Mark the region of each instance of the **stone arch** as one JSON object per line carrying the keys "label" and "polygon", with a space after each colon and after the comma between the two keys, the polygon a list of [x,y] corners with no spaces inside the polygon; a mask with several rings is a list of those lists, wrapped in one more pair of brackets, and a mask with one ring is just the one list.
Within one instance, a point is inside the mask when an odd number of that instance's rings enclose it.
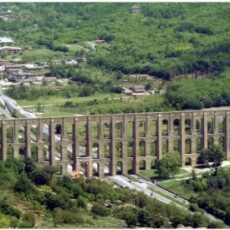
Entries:
{"label": "stone arch", "polygon": [[116,145],[116,157],[118,158],[122,158],[122,142],[117,142]]}
{"label": "stone arch", "polygon": [[191,133],[191,124],[192,126],[191,118],[186,118],[185,121],[185,133],[188,135],[192,134]]}
{"label": "stone arch", "polygon": [[214,138],[210,136],[208,138],[208,149],[212,148],[214,144]]}
{"label": "stone arch", "polygon": [[219,116],[218,123],[218,133],[224,133],[225,129],[225,119],[222,115],[220,118]]}
{"label": "stone arch", "polygon": [[92,138],[98,138],[99,136],[99,125],[97,121],[91,121],[91,133],[90,133]]}
{"label": "stone arch", "polygon": [[146,161],[144,160],[140,160],[139,163],[139,170],[145,170],[146,168]]}
{"label": "stone arch", "polygon": [[199,136],[196,140],[196,152],[199,153],[202,151],[203,147],[203,139],[200,137]]}
{"label": "stone arch", "polygon": [[166,119],[162,120],[162,135],[168,135],[168,121],[169,120]]}
{"label": "stone arch", "polygon": [[31,148],[31,158],[36,162],[38,162],[38,147],[34,145],[32,145]]}
{"label": "stone arch", "polygon": [[95,159],[99,159],[99,144],[97,143],[93,143],[92,150],[92,157]]}
{"label": "stone arch", "polygon": [[122,175],[123,164],[122,161],[118,161],[116,164],[116,174],[118,175]]}
{"label": "stone arch", "polygon": [[139,155],[141,156],[145,156],[146,154],[146,145],[145,147],[146,144],[144,140],[140,140],[142,141],[139,141]]}
{"label": "stone arch", "polygon": [[189,138],[188,137],[185,141],[185,154],[191,154],[192,151],[191,146],[191,139]]}
{"label": "stone arch", "polygon": [[47,146],[44,146],[43,149],[43,160],[45,161],[49,161],[50,158],[49,149]]}
{"label": "stone arch", "polygon": [[190,157],[186,157],[185,161],[185,165],[188,166],[192,166],[192,159]]}
{"label": "stone arch", "polygon": [[180,131],[179,128],[180,130],[180,121],[177,117],[175,120],[174,118],[173,125],[173,131],[175,135],[179,135]]}

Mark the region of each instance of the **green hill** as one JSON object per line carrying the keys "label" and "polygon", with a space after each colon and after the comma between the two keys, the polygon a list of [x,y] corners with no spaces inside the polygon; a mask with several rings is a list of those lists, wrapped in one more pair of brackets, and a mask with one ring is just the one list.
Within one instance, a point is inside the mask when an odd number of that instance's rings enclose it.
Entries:
{"label": "green hill", "polygon": [[224,67],[229,65],[230,29],[229,25],[230,3],[202,3],[198,4],[190,3],[169,3],[153,4],[155,3],[136,4],[140,9],[140,13],[135,14],[131,13],[130,8],[135,4],[127,3],[96,3],[92,4],[80,3],[60,3],[56,4],[46,3],[40,4],[33,3],[25,4],[1,4],[1,8],[11,8],[15,19],[10,22],[1,22],[0,27],[1,32],[9,31],[18,42],[22,44],[30,44],[38,47],[42,45],[53,50],[63,51],[60,47],[69,44],[81,44],[82,42],[100,39],[105,39],[109,45],[98,45],[95,52],[90,52],[90,57],[89,62],[93,65],[104,68],[125,73],[145,73],[166,79],[170,79],[179,74],[192,73],[205,73],[210,74],[222,71]]}

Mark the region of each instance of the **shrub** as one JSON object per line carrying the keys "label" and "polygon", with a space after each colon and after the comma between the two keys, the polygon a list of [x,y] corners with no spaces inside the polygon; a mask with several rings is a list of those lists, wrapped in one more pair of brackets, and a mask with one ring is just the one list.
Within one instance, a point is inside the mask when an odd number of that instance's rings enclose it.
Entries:
{"label": "shrub", "polygon": [[100,216],[108,216],[110,214],[110,210],[103,205],[97,203],[93,205],[92,212],[97,215]]}
{"label": "shrub", "polygon": [[36,222],[35,219],[34,215],[31,213],[27,213],[23,214],[22,218],[18,224],[18,227],[21,228],[32,228],[34,227]]}

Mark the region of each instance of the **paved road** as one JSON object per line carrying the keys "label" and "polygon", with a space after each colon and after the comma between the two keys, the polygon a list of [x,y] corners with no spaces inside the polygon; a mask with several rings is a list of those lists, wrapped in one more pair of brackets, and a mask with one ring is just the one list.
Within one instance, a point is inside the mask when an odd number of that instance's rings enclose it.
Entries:
{"label": "paved road", "polygon": [[146,183],[138,182],[133,181],[124,176],[116,175],[118,176],[115,176],[109,177],[109,179],[123,187],[128,187],[128,188],[136,190],[144,193],[150,197],[154,198],[166,204],[174,204],[183,208],[185,208],[184,207],[173,202],[169,199],[159,194],[154,192],[149,189],[147,184]]}

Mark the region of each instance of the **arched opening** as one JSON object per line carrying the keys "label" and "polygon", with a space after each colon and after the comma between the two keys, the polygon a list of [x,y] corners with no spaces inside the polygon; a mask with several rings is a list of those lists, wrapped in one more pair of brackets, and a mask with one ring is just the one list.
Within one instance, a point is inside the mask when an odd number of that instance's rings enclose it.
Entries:
{"label": "arched opening", "polygon": [[141,160],[139,163],[139,170],[145,170],[146,168],[146,164],[145,160]]}
{"label": "arched opening", "polygon": [[214,144],[214,140],[213,137],[209,136],[208,139],[208,149],[212,148]]}
{"label": "arched opening", "polygon": [[168,140],[166,139],[162,139],[162,152],[163,154],[168,152]]}
{"label": "arched opening", "polygon": [[61,159],[62,151],[62,147],[60,143],[61,142],[59,142],[55,144],[55,156],[56,160],[60,161]]}
{"label": "arched opening", "polygon": [[145,150],[146,149],[145,146],[145,141],[143,140],[142,139],[139,143],[139,155],[141,156],[145,156],[146,155]]}
{"label": "arched opening", "polygon": [[116,142],[116,157],[118,158],[122,158],[122,142],[118,142],[117,144]]}
{"label": "arched opening", "polygon": [[134,174],[134,166],[133,168],[134,164],[134,159],[128,159],[127,170],[129,175],[130,174]]}
{"label": "arched opening", "polygon": [[61,135],[62,131],[62,125],[60,124],[56,124],[55,129],[55,134],[57,135]]}
{"label": "arched opening", "polygon": [[150,151],[151,151],[150,155],[152,156],[156,156],[157,153],[156,148],[157,150],[156,145],[156,141],[152,142],[150,144]]}
{"label": "arched opening", "polygon": [[80,173],[82,176],[86,176],[87,178],[88,174],[88,163],[84,162],[81,162],[80,165]]}
{"label": "arched opening", "polygon": [[13,141],[13,135],[14,135],[13,131],[13,127],[8,127],[6,131],[7,139],[7,143],[12,143]]}
{"label": "arched opening", "polygon": [[18,139],[19,143],[25,143],[25,126],[20,126],[18,130]]}
{"label": "arched opening", "polygon": [[127,124],[127,136],[128,138],[132,138],[133,136],[133,128],[134,124],[133,121],[128,121]]}
{"label": "arched opening", "polygon": [[62,175],[63,173],[63,169],[62,165],[57,165],[56,167],[56,171],[57,170],[55,174],[58,175]]}
{"label": "arched opening", "polygon": [[7,158],[13,158],[14,156],[14,150],[12,146],[7,146]]}
{"label": "arched opening", "polygon": [[110,156],[110,151],[111,153],[110,147],[111,147],[109,143],[105,143],[104,146],[104,158],[109,158]]}
{"label": "arched opening", "polygon": [[50,128],[48,124],[43,124],[42,127],[42,138],[43,142],[49,141],[50,137]]}
{"label": "arched opening", "polygon": [[189,138],[185,140],[185,154],[191,154],[191,138],[190,140]]}
{"label": "arched opening", "polygon": [[38,125],[32,125],[31,128],[31,141],[33,142],[37,142],[38,140],[38,136],[39,130],[38,129]]}
{"label": "arched opening", "polygon": [[207,121],[208,123],[207,124],[208,128],[208,132],[209,134],[213,134],[214,132],[214,118],[212,117],[208,117]]}
{"label": "arched opening", "polygon": [[201,139],[200,137],[196,139],[196,152],[199,153],[203,150],[203,142],[202,137]]}
{"label": "arched opening", "polygon": [[78,137],[79,141],[85,141],[87,138],[87,122],[85,121],[79,121],[77,125],[78,131]]}
{"label": "arched opening", "polygon": [[104,161],[104,176],[110,176],[112,174],[111,171],[111,163],[109,158],[106,158]]}
{"label": "arched opening", "polygon": [[162,135],[165,135],[163,136],[168,135],[168,121],[169,120],[165,119],[162,121]]}
{"label": "arched opening", "polygon": [[94,143],[92,147],[92,155],[93,159],[99,159],[99,144],[98,143]]}
{"label": "arched opening", "polygon": [[128,156],[129,157],[133,157],[134,155],[134,142],[133,141],[129,141],[128,144],[127,148]]}
{"label": "arched opening", "polygon": [[93,176],[99,176],[99,168],[100,170],[99,166],[100,167],[99,164],[99,163],[94,162],[93,165]]}
{"label": "arched opening", "polygon": [[174,138],[173,143],[173,150],[177,152],[179,152],[180,146],[180,140],[178,138]]}
{"label": "arched opening", "polygon": [[173,122],[173,131],[175,135],[179,135],[180,131],[179,129],[180,125],[180,120],[179,119],[175,119]]}
{"label": "arched opening", "polygon": [[99,131],[98,127],[99,125],[97,121],[91,121],[91,131],[90,129],[91,133],[91,137],[94,138],[98,138],[98,129]]}
{"label": "arched opening", "polygon": [[192,159],[189,157],[188,156],[185,160],[185,165],[187,166],[191,166],[192,164]]}
{"label": "arched opening", "polygon": [[122,162],[120,161],[118,161],[116,165],[116,174],[118,175],[122,175]]}
{"label": "arched opening", "polygon": [[192,134],[191,133],[191,120],[192,119],[189,118],[185,119],[185,133],[188,135]]}
{"label": "arched opening", "polygon": [[115,126],[116,134],[117,139],[118,138],[122,138],[122,122],[116,122]]}
{"label": "arched opening", "polygon": [[145,125],[146,125],[145,121],[141,120],[143,121],[139,121],[139,135],[140,137],[144,137],[145,135]]}
{"label": "arched opening", "polygon": [[155,169],[156,167],[156,160],[155,159],[151,161],[151,169]]}
{"label": "arched opening", "polygon": [[156,120],[150,120],[150,126],[149,131],[151,136],[156,136],[157,132],[157,124]]}
{"label": "arched opening", "polygon": [[25,150],[26,152],[25,146],[21,146],[19,149],[19,158],[24,160],[25,158]]}
{"label": "arched opening", "polygon": [[224,133],[225,129],[225,121],[224,117],[219,117],[218,128],[218,132],[220,133]]}
{"label": "arched opening", "polygon": [[38,162],[38,147],[34,145],[32,145],[31,148],[31,158],[36,162]]}
{"label": "arched opening", "polygon": [[104,137],[105,139],[109,139],[110,137],[110,123],[109,122],[105,122],[103,128]]}
{"label": "arched opening", "polygon": [[43,160],[45,161],[49,161],[50,158],[49,149],[47,146],[44,146],[43,149]]}
{"label": "arched opening", "polygon": [[225,145],[225,138],[224,137],[220,137],[219,140],[219,145],[224,151]]}
{"label": "arched opening", "polygon": [[201,133],[201,119],[199,118],[197,119],[196,120],[196,133]]}

